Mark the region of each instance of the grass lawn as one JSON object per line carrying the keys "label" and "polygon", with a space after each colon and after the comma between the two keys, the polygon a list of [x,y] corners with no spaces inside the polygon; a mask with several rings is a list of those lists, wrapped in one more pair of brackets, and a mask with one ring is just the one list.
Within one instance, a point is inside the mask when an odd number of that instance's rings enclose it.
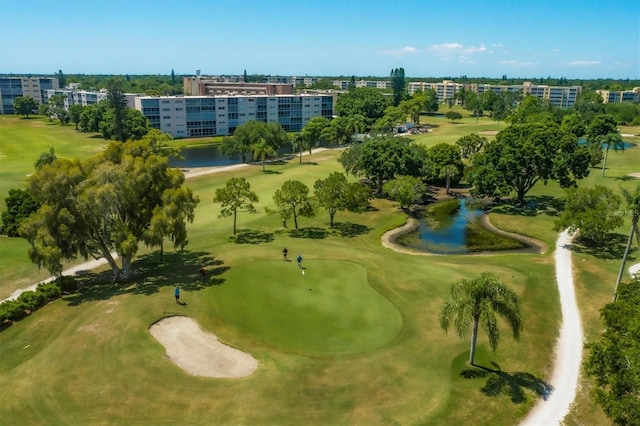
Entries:
{"label": "grass lawn", "polygon": [[[330,150],[284,164],[249,167],[232,173],[203,176],[186,181],[201,199],[194,222],[189,228],[189,245],[182,253],[166,249],[162,262],[156,249],[143,248],[134,265],[138,275],[125,285],[111,286],[108,271],[94,270],[85,278],[96,281],[79,293],[62,298],[0,333],[0,419],[9,424],[389,424],[462,424],[513,425],[533,406],[551,366],[560,317],[552,249],[544,254],[502,254],[471,256],[411,256],[390,251],[379,244],[382,233],[405,222],[394,203],[377,198],[371,211],[361,214],[337,212],[335,229],[328,228],[329,215],[322,210],[315,218],[299,218],[300,229],[282,228],[280,217],[265,215],[265,207],[273,207],[272,195],[286,180],[297,179],[309,185],[337,169],[338,150]],[[489,352],[485,334],[480,333],[477,362],[501,371],[482,375],[467,367],[468,342],[452,333],[444,334],[438,326],[438,314],[452,281],[475,277],[482,271],[493,271],[522,296],[524,327],[520,342],[514,342],[502,324],[503,335],[497,353]],[[152,322],[168,314],[186,314],[227,343],[253,355],[260,363],[255,373],[244,379],[208,379],[189,376],[165,358],[165,350],[147,331]],[[594,338],[601,329],[597,309],[610,300],[618,261],[584,249],[575,253],[576,290],[587,337]],[[538,185],[526,199],[533,201],[528,211],[504,207],[491,214],[491,221],[499,227],[541,239],[553,248],[557,234],[552,228],[560,187]],[[213,193],[231,176],[246,177],[260,197],[257,214],[239,213],[237,237],[231,237],[232,218],[219,218],[219,205],[212,203]],[[8,258],[13,242],[0,238],[2,292],[38,276],[37,270],[18,251]],[[640,164],[640,148],[609,154],[607,177],[602,179],[595,169],[586,182],[616,186],[636,184],[623,176]],[[601,412],[587,396],[588,386],[582,389],[568,424],[607,424]],[[476,128],[475,118],[451,125],[444,119],[421,143],[452,141]],[[15,127],[13,139],[37,153],[37,132],[13,116],[0,123]],[[14,179],[29,172],[35,155],[19,154]],[[303,254],[304,277],[293,262],[282,262],[282,247],[288,247],[290,258]],[[72,139],[73,128],[43,125],[40,132],[61,131],[58,137]],[[175,305],[172,289],[180,283],[186,307]],[[78,142],[78,157],[96,152]],[[207,281],[200,283],[198,271],[203,265],[208,271]],[[479,120],[487,130],[496,130],[497,123]],[[619,232],[627,233],[628,223]]]}

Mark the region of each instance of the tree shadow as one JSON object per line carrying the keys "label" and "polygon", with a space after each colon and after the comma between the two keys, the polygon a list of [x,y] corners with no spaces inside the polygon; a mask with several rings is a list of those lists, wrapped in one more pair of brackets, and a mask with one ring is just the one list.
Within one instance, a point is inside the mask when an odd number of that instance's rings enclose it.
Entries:
{"label": "tree shadow", "polygon": [[[602,259],[622,259],[626,246],[628,236],[623,235],[618,233],[614,234],[610,233],[605,241],[599,242],[594,242],[583,239],[579,237],[572,242],[571,249],[576,253],[590,255]],[[632,250],[629,255],[629,260],[633,260],[635,257],[631,254],[636,250]]]}
{"label": "tree shadow", "polygon": [[524,205],[514,204],[515,200],[510,201],[502,200],[492,209],[497,212],[506,214],[532,217],[541,214],[545,214],[548,216],[559,216],[564,207],[564,202],[558,198],[546,195],[540,196],[526,196]]}
{"label": "tree shadow", "polygon": [[317,227],[307,227],[305,228],[300,228],[290,231],[289,236],[293,238],[323,239],[326,238],[329,232],[326,229]]}
{"label": "tree shadow", "polygon": [[625,176],[615,177],[614,180],[619,181],[624,181],[624,182],[633,180],[637,180],[638,178],[631,176],[627,175],[623,175]]}
{"label": "tree shadow", "polygon": [[280,171],[270,169],[266,169],[262,171],[263,174],[274,175],[282,174],[282,172]]}
{"label": "tree shadow", "polygon": [[230,237],[231,241],[237,244],[257,244],[270,242],[274,240],[274,234],[272,233],[258,230],[242,229],[238,230],[235,236]]}
{"label": "tree shadow", "polygon": [[315,166],[319,164],[317,162],[309,161],[303,161],[303,162],[299,164],[304,165],[306,165]]}
{"label": "tree shadow", "polygon": [[503,394],[509,397],[514,404],[521,404],[527,401],[527,390],[533,392],[536,396],[541,397],[546,400],[554,389],[552,385],[530,373],[524,372],[504,372],[497,363],[491,362],[495,369],[477,365],[464,370],[459,374],[464,378],[468,379],[487,378],[485,385],[480,389],[483,394],[492,397],[496,397]]}
{"label": "tree shadow", "polygon": [[346,237],[355,237],[367,233],[372,229],[364,225],[349,222],[339,223],[334,223],[334,228],[341,236]]}
{"label": "tree shadow", "polygon": [[[76,292],[62,297],[70,306],[76,306],[88,301],[107,300],[117,295],[126,294],[138,294],[151,295],[160,292],[162,288],[179,286],[190,291],[197,291],[211,286],[222,285],[225,280],[219,276],[231,268],[223,265],[222,261],[213,257],[208,252],[193,252],[185,250],[179,252],[165,253],[161,261],[159,257],[159,252],[150,253],[139,257],[134,262],[131,277],[127,280],[119,282],[113,282],[113,275],[110,270],[96,273],[83,271],[83,275],[75,278],[80,289]],[[206,277],[202,279],[200,271],[203,267],[206,271]]]}

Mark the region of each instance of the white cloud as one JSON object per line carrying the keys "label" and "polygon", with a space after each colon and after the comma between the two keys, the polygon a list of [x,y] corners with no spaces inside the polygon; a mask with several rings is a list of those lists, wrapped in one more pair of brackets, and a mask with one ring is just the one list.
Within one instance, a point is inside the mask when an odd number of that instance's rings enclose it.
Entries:
{"label": "white cloud", "polygon": [[512,66],[512,67],[517,68],[531,67],[536,65],[536,63],[532,62],[526,62],[515,60],[503,60],[499,62],[500,64]]}
{"label": "white cloud", "polygon": [[478,46],[480,47],[471,46],[467,48],[463,49],[464,53],[469,54],[481,53],[487,51],[487,50],[486,46],[482,45]]}
{"label": "white cloud", "polygon": [[436,44],[432,45],[429,49],[431,50],[440,51],[447,51],[463,49],[462,45],[458,43],[448,43],[444,44]]}
{"label": "white cloud", "polygon": [[587,66],[598,65],[602,63],[599,61],[573,61],[568,63],[568,65],[577,66]]}
{"label": "white cloud", "polygon": [[492,47],[496,48],[500,48],[504,47],[502,43],[495,43],[491,45]]}
{"label": "white cloud", "polygon": [[383,49],[382,54],[388,55],[392,55],[401,56],[407,54],[414,54],[418,52],[418,51],[419,50],[414,47],[409,46],[405,46],[405,47],[398,49],[392,49],[384,50]]}
{"label": "white cloud", "polygon": [[460,63],[469,64],[474,64],[477,62],[471,58],[467,56],[461,56],[458,58]]}

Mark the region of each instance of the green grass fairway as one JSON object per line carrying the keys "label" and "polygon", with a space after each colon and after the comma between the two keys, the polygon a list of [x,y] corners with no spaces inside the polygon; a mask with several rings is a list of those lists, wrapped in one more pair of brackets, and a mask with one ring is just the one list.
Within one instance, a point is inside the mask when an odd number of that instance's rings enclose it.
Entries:
{"label": "green grass fairway", "polygon": [[380,347],[392,340],[400,330],[402,323],[400,314],[392,304],[371,288],[368,282],[366,269],[359,264],[337,261],[314,260],[302,262],[306,265],[304,276],[294,262],[274,261],[252,262],[240,268],[234,268],[227,273],[225,283],[215,288],[210,297],[215,313],[225,320],[235,324],[242,330],[285,350],[322,353],[355,353]]}

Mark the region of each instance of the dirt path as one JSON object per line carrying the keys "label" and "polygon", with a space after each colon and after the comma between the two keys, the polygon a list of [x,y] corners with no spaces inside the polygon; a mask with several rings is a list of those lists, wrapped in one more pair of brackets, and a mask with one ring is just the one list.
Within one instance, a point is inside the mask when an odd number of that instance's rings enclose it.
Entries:
{"label": "dirt path", "polygon": [[575,295],[572,269],[571,236],[566,230],[560,234],[556,244],[555,260],[556,266],[556,279],[560,296],[562,319],[559,337],[555,348],[556,356],[553,372],[550,382],[553,390],[547,398],[538,402],[521,424],[523,426],[544,426],[559,425],[568,413],[576,394],[581,364],[583,344],[583,336],[581,323]]}

